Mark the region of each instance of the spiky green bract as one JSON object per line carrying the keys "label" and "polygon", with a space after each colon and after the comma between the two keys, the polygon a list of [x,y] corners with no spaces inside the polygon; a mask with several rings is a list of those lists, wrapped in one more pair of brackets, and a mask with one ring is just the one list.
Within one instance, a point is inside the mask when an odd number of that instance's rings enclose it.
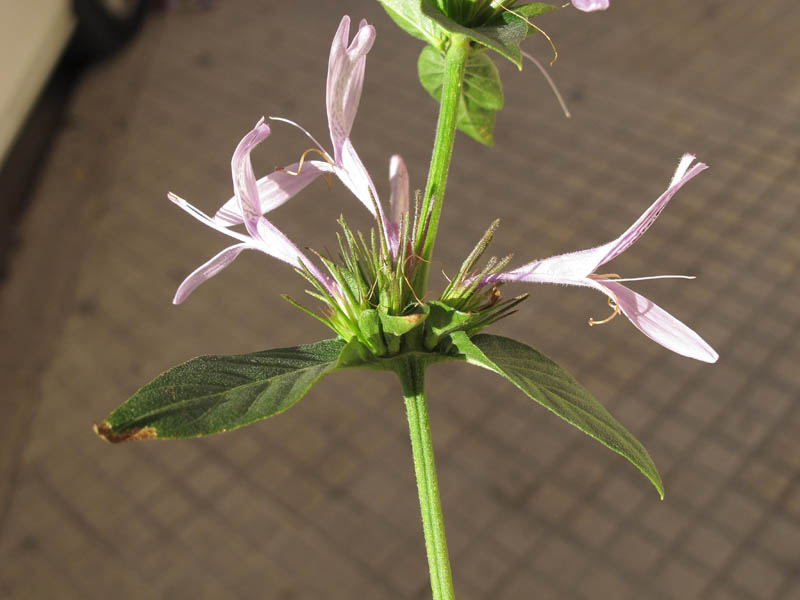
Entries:
{"label": "spiky green bract", "polygon": [[419,263],[417,251],[419,244],[407,213],[398,225],[400,229],[396,253],[392,252],[381,228],[372,229],[368,238],[358,232],[353,232],[342,216],[339,221],[341,232],[338,236],[338,252],[334,255],[316,254],[340,289],[340,295],[332,295],[309,271],[297,270],[314,288],[307,292],[326,306],[320,315],[284,296],[294,305],[323,322],[346,341],[357,339],[376,356],[392,355],[400,351],[400,338],[425,320],[427,310],[415,295],[409,283]]}
{"label": "spiky green bract", "polygon": [[[387,241],[374,228],[368,238],[352,231],[342,217],[339,222],[342,231],[338,236],[338,254],[317,255],[341,291],[335,296],[309,272],[298,270],[313,287],[308,293],[323,303],[324,308],[319,314],[284,295],[290,303],[327,325],[345,341],[357,341],[375,360],[414,351],[433,352],[447,349],[447,343],[440,347],[444,337],[455,331],[464,331],[470,336],[499,319],[514,313],[514,309],[527,295],[503,300],[497,286],[478,286],[480,281],[504,268],[511,257],[500,260],[492,257],[482,269],[474,268],[489,245],[498,222],[492,224],[438,300],[423,302],[417,297],[411,284],[421,263],[418,253],[420,243],[407,213],[401,221],[396,253],[391,252]],[[419,221],[419,203],[416,203],[414,220]],[[428,224],[423,222],[420,229],[424,232]]]}

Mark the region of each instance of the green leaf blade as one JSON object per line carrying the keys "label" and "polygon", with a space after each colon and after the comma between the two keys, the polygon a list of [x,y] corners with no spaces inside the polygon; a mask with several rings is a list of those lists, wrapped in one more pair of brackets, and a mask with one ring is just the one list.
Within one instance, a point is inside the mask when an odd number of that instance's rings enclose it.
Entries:
{"label": "green leaf blade", "polygon": [[422,13],[420,0],[378,0],[388,15],[403,31],[416,38],[438,47],[443,43],[444,34],[436,23]]}
{"label": "green leaf blade", "polygon": [[582,386],[556,363],[533,348],[511,339],[487,334],[479,334],[470,339],[461,331],[452,336],[454,344],[470,363],[493,371],[506,378],[532,399],[615,452],[625,457],[649,479],[663,500],[664,494],[663,483],[652,459],[642,444],[629,432]]}
{"label": "green leaf blade", "polygon": [[139,390],[96,427],[97,434],[112,443],[145,439],[172,439],[205,436],[238,428],[283,412],[295,404],[321,378],[338,367],[338,361],[345,344],[341,339],[333,339],[312,344],[233,356],[201,356],[167,371]]}
{"label": "green leaf blade", "polygon": [[[476,52],[470,55],[465,66],[464,79],[458,105],[457,128],[482,144],[490,146],[493,144],[493,133],[496,111],[503,107],[504,101],[502,86],[497,68],[485,52]],[[426,46],[421,52],[418,62],[418,75],[423,88],[439,103],[441,98],[445,65],[444,56],[439,50],[431,46]]]}

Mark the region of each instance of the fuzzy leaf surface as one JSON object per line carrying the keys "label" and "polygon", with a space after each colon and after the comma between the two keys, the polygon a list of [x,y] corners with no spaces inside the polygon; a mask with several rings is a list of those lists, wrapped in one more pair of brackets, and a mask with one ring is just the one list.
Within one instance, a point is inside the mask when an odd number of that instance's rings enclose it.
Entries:
{"label": "fuzzy leaf surface", "polygon": [[451,335],[455,346],[468,362],[495,372],[509,380],[532,399],[607,447],[628,459],[652,482],[662,499],[664,495],[663,483],[652,459],[640,442],[629,432],[582,386],[559,365],[533,348],[514,340],[496,335],[479,334],[470,339],[461,331]]}
{"label": "fuzzy leaf surface", "polygon": [[[434,0],[421,0],[421,12],[447,34],[461,34],[466,36],[475,43],[495,51],[516,65],[518,69],[522,70],[522,57],[519,45],[528,35],[536,30],[528,25],[526,21],[557,8],[557,6],[540,3],[534,3],[512,8],[513,12],[509,11],[503,11],[495,21],[479,27],[467,27],[460,24],[449,16],[444,14]],[[416,6],[417,2],[411,3]]]}
{"label": "fuzzy leaf surface", "polygon": [[434,46],[441,46],[444,40],[444,33],[439,26],[422,12],[420,0],[378,0],[392,20],[407,33],[414,37]]}
{"label": "fuzzy leaf surface", "polygon": [[203,436],[238,428],[285,411],[302,398],[315,383],[339,366],[339,357],[346,344],[342,339],[331,339],[311,344],[233,356],[202,356],[170,369],[139,390],[96,427],[98,434],[112,443],[151,438],[171,439]]}
{"label": "fuzzy leaf surface", "polygon": [[[493,144],[493,130],[496,111],[502,108],[504,101],[502,86],[497,68],[485,52],[472,53],[466,61],[461,96],[459,100],[457,118],[457,127],[481,143],[489,146]],[[426,46],[421,52],[418,62],[418,72],[421,84],[438,103],[441,98],[445,65],[444,55],[433,46]]]}

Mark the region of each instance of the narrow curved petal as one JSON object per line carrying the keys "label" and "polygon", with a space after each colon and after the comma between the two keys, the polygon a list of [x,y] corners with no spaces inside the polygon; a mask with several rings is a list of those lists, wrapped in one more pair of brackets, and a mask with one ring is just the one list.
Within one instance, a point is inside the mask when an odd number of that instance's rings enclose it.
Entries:
{"label": "narrow curved petal", "polygon": [[349,139],[343,142],[339,159],[335,168],[335,173],[346,187],[356,196],[373,216],[379,217],[381,223],[385,225],[385,220],[375,187],[367,171],[356,152]]}
{"label": "narrow curved petal", "polygon": [[643,333],[654,341],[678,354],[706,362],[713,363],[718,360],[718,353],[694,331],[648,299],[616,282],[604,280],[597,282],[600,286],[606,287],[615,295],[621,312]]}
{"label": "narrow curved petal", "polygon": [[348,41],[350,25],[350,18],[346,16],[341,19],[340,25],[334,37],[330,52],[326,94],[326,102],[331,139],[334,147],[335,161],[339,162],[341,147],[350,134],[357,110],[362,90],[366,56],[375,41],[375,29],[364,20],[360,23],[358,31],[348,47]]}
{"label": "narrow curved petal", "polygon": [[680,161],[668,188],[619,238],[605,245],[588,252],[596,252],[599,259],[597,266],[607,263],[625,251],[643,235],[655,221],[675,194],[682,186],[708,167],[703,163],[698,163],[689,168],[695,157],[690,154],[685,154]]}
{"label": "narrow curved petal", "polygon": [[718,355],[698,334],[648,299],[615,281],[584,278],[571,278],[533,272],[526,274],[501,273],[487,278],[482,285],[495,283],[508,282],[546,283],[594,288],[617,302],[622,313],[644,334],[661,345],[679,354],[702,361],[712,363],[717,361]]}
{"label": "narrow curved petal", "polygon": [[591,12],[601,10],[606,10],[610,5],[610,0],[572,0],[573,6],[579,10],[586,12]]}
{"label": "narrow curved petal", "polygon": [[333,279],[324,273],[311,261],[277,228],[264,218],[260,216],[257,226],[258,249],[276,258],[296,267],[301,268],[305,267],[328,291],[333,297],[341,297],[341,291]]}
{"label": "narrow curved petal", "polygon": [[213,219],[203,212],[198,209],[182,198],[171,192],[167,194],[168,199],[199,221],[204,224],[224,234],[246,243],[250,243],[251,238],[236,231],[227,228],[219,224]]}
{"label": "narrow curved petal", "polygon": [[407,214],[409,210],[409,178],[406,166],[402,158],[398,155],[393,155],[390,160],[389,178],[390,186],[390,202],[391,220],[392,224],[399,226],[404,214]]}
{"label": "narrow curved petal", "polygon": [[[298,175],[293,175],[288,172],[296,173],[299,167],[299,163],[295,163],[284,168],[273,172],[257,181],[257,191],[260,208],[260,214],[268,213],[283,204],[302,190],[322,174],[333,172],[333,167],[325,161],[305,161]],[[231,226],[241,224],[243,220],[240,210],[238,197],[234,196],[227,201],[216,213],[213,220],[218,224],[224,226]]]}
{"label": "narrow curved petal", "polygon": [[508,273],[515,278],[510,280],[526,280],[525,277],[535,274],[547,276],[558,276],[575,278],[586,277],[594,272],[600,266],[614,259],[630,247],[646,232],[678,190],[691,179],[708,167],[700,162],[689,168],[694,156],[686,153],[682,158],[667,190],[618,238],[595,248],[559,255],[526,264]]}
{"label": "narrow curved petal", "polygon": [[252,245],[245,243],[240,243],[224,249],[208,261],[196,269],[188,276],[184,280],[178,288],[173,299],[173,304],[177,305],[182,303],[197,287],[218,273],[229,265],[240,254],[242,250],[249,248],[254,249]]}
{"label": "narrow curved petal", "polygon": [[262,117],[252,130],[242,138],[234,152],[231,162],[232,177],[235,197],[238,198],[240,213],[248,233],[252,236],[256,237],[258,222],[261,216],[258,190],[250,158],[250,152],[264,139],[270,135],[270,129]]}

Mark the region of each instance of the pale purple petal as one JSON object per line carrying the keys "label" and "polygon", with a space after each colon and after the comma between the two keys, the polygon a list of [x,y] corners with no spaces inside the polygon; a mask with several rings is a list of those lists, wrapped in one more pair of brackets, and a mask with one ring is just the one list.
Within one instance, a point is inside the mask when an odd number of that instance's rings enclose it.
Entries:
{"label": "pale purple petal", "polygon": [[251,237],[225,227],[219,224],[213,219],[203,212],[198,209],[182,198],[170,192],[166,195],[171,201],[202,223],[224,234],[246,243],[251,243]]}
{"label": "pale purple petal", "polygon": [[312,262],[281,232],[265,218],[260,217],[257,224],[257,239],[264,245],[258,248],[272,256],[299,268],[305,266],[314,277],[335,297],[341,297],[341,292],[338,285],[333,279],[324,273]]}
{"label": "pale purple petal", "polygon": [[244,249],[253,249],[252,245],[245,243],[241,243],[224,249],[211,259],[193,271],[179,286],[173,299],[173,304],[181,304],[198,286],[217,274],[231,263],[240,253]]}
{"label": "pale purple petal", "polygon": [[587,256],[588,251],[578,251],[531,262],[510,271],[498,274],[487,279],[488,283],[499,281],[511,282],[515,281],[524,282],[559,282],[564,279],[579,280],[588,276],[593,270],[595,263],[591,255]]}
{"label": "pale purple petal", "polygon": [[347,44],[349,35],[350,21],[349,16],[344,16],[333,40],[330,54],[327,80],[326,101],[329,125],[335,160],[339,163],[341,146],[349,136],[357,110],[362,89],[366,58],[375,38],[375,29],[363,19],[351,44]]}
{"label": "pale purple petal", "polygon": [[389,178],[391,191],[390,196],[391,222],[395,225],[399,225],[404,215],[408,213],[409,209],[409,178],[406,166],[402,158],[398,155],[393,155],[390,160],[390,167]]}
{"label": "pale purple petal", "polygon": [[357,197],[373,216],[379,215],[381,223],[385,224],[385,220],[382,207],[379,202],[376,190],[370,176],[357,154],[349,139],[346,139],[342,146],[340,157],[335,168],[335,173],[348,189]]}
{"label": "pale purple petal", "polygon": [[686,183],[708,167],[700,162],[689,168],[689,166],[695,157],[686,153],[682,158],[668,188],[619,238],[602,246],[585,252],[593,253],[598,260],[596,267],[609,262],[624,252],[644,234],[655,221],[678,190]]}
{"label": "pale purple petal", "polygon": [[258,190],[250,158],[250,153],[254,147],[270,134],[270,130],[262,118],[248,134],[240,141],[232,157],[231,164],[234,192],[239,202],[240,213],[248,233],[255,237],[257,233],[257,225],[261,216]]}
{"label": "pale purple petal", "polygon": [[545,269],[540,270],[536,267],[541,264],[547,264],[547,261],[536,261],[512,271],[490,275],[484,278],[480,285],[482,286],[500,283],[546,283],[560,285],[567,285],[598,288],[595,280],[585,277],[578,276],[574,277],[556,272],[549,272]]}
{"label": "pale purple petal", "polygon": [[575,278],[585,277],[593,273],[600,266],[619,256],[641,237],[653,223],[677,191],[688,181],[708,167],[700,162],[689,168],[695,156],[687,154],[683,156],[668,188],[620,237],[603,245],[589,249],[560,255],[532,262],[507,273],[512,280],[529,281],[526,277],[534,275]]}
{"label": "pale purple petal", "polygon": [[[329,163],[322,161],[306,161],[297,175],[292,175],[287,171],[296,172],[300,163],[295,163],[286,167],[282,170],[277,170],[258,180],[257,187],[261,215],[269,212],[280,206],[307,186],[318,177],[324,173],[333,171],[333,167]],[[238,199],[235,195],[227,201],[216,213],[214,219],[219,224],[225,226],[237,225],[243,222]]]}
{"label": "pale purple petal", "polygon": [[610,4],[610,0],[572,0],[573,6],[579,10],[586,12],[590,12],[600,10],[606,10]]}
{"label": "pale purple petal", "polygon": [[615,296],[621,311],[640,331],[653,340],[676,353],[705,362],[713,363],[717,361],[719,355],[698,334],[648,299],[620,284],[613,281],[603,280],[596,283],[609,289]]}

